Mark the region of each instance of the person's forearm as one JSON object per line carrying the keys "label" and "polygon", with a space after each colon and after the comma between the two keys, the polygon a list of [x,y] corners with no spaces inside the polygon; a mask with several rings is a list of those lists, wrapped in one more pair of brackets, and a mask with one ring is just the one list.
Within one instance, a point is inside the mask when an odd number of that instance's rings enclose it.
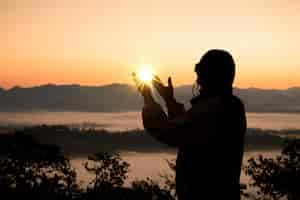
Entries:
{"label": "person's forearm", "polygon": [[153,102],[149,102],[147,105],[145,102],[142,113],[143,124],[145,129],[155,129],[159,128],[163,125],[165,124],[168,119],[167,116],[159,104],[157,104],[154,100]]}
{"label": "person's forearm", "polygon": [[145,105],[142,112],[143,125],[147,133],[160,142],[174,147],[177,147],[177,140],[176,136],[177,134],[172,131],[172,133],[168,131],[169,126],[169,122],[168,117],[159,104],[155,104],[151,105]]}

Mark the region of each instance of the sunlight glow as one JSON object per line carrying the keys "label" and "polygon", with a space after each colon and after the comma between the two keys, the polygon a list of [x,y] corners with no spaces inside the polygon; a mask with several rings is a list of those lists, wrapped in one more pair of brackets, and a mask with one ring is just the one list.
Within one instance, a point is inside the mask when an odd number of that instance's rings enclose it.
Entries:
{"label": "sunlight glow", "polygon": [[140,80],[147,84],[150,84],[153,78],[153,69],[151,65],[143,65],[139,70],[137,75]]}

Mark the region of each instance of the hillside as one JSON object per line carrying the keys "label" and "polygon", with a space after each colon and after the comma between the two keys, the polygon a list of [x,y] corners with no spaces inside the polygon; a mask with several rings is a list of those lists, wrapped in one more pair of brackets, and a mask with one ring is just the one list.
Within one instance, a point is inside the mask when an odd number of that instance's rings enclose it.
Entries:
{"label": "hillside", "polygon": [[[114,84],[102,86],[59,85],[48,84],[36,87],[27,88],[17,87],[7,90],[0,90],[0,111],[36,111],[40,110],[47,111],[75,111],[98,112],[115,112],[137,110],[141,109],[142,105],[142,99],[133,86],[124,84]],[[234,93],[244,101],[247,112],[300,112],[300,88],[295,87],[284,90],[266,90],[253,88],[245,89],[235,88]],[[190,98],[192,98],[192,87],[188,85],[175,88],[175,94],[178,100],[188,104]]]}

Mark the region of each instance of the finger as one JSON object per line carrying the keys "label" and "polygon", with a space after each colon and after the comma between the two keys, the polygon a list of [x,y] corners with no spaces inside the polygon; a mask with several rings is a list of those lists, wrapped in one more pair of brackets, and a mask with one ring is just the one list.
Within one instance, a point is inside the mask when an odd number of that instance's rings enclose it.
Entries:
{"label": "finger", "polygon": [[137,77],[135,73],[132,73],[132,77],[135,84],[138,86],[142,84],[141,80]]}
{"label": "finger", "polygon": [[138,90],[142,85],[142,82],[137,79],[134,79],[134,82]]}
{"label": "finger", "polygon": [[155,74],[153,75],[154,79],[155,80],[159,82],[161,82],[160,78],[156,75]]}
{"label": "finger", "polygon": [[164,88],[164,85],[160,82],[158,82],[154,80],[153,79],[152,83],[155,88],[159,91],[163,88]]}
{"label": "finger", "polygon": [[152,76],[154,77],[152,81],[153,85],[156,87],[164,87],[163,83],[162,82],[158,76],[156,75]]}
{"label": "finger", "polygon": [[152,79],[155,80],[157,82],[158,82],[162,83],[161,79],[156,75],[153,75],[154,78]]}
{"label": "finger", "polygon": [[133,72],[132,75],[132,77],[135,83],[137,81],[137,77],[135,72]]}
{"label": "finger", "polygon": [[133,80],[139,92],[142,92],[144,85],[144,83],[136,77],[133,77]]}
{"label": "finger", "polygon": [[171,88],[173,88],[173,85],[171,77],[168,77],[168,86]]}
{"label": "finger", "polygon": [[143,92],[142,91],[142,85],[140,84],[136,84],[136,87],[139,93]]}

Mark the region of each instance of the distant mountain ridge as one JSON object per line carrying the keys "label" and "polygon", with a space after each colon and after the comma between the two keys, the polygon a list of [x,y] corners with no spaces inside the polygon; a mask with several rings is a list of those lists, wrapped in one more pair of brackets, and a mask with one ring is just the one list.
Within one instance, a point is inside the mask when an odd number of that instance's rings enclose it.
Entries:
{"label": "distant mountain ridge", "polygon": [[[60,85],[48,84],[40,86],[27,88],[15,87],[8,90],[0,89],[0,111],[58,111],[75,111],[98,112],[116,112],[140,110],[142,107],[142,98],[133,86],[125,84],[115,84],[100,86],[82,86],[74,84],[72,85]],[[272,90],[252,88],[245,89],[235,88],[233,92],[245,102],[247,112],[300,112],[300,87],[295,87],[284,90]],[[189,102],[189,99],[192,98],[192,86],[188,85],[180,86],[175,89],[175,94],[178,100],[184,102]]]}

